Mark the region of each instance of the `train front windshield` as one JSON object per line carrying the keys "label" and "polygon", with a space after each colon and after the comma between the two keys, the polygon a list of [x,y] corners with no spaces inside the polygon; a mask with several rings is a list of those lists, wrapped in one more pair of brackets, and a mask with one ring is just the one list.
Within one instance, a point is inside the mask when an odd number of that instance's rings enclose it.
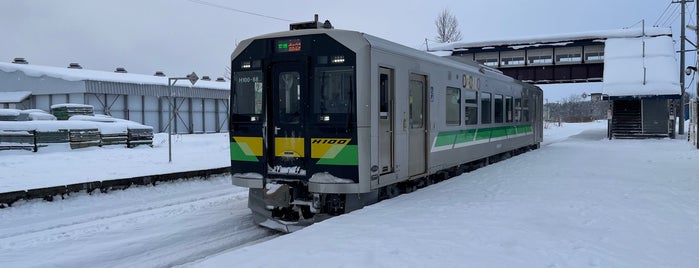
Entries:
{"label": "train front windshield", "polygon": [[253,121],[259,120],[263,112],[263,97],[264,79],[262,71],[248,71],[246,72],[236,72],[233,78],[236,90],[232,94],[233,105],[232,106],[232,121],[237,122]]}

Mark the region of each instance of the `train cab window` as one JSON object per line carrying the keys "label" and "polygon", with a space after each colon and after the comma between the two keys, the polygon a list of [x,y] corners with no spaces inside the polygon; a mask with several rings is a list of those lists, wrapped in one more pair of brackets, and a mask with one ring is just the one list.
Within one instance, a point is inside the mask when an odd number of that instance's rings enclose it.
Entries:
{"label": "train cab window", "polygon": [[492,123],[492,100],[491,93],[483,92],[482,91],[480,99],[481,109],[481,124],[488,124]]}
{"label": "train cab window", "polygon": [[464,100],[465,106],[464,110],[465,124],[468,125],[474,125],[478,124],[478,92],[470,90],[464,90]]}
{"label": "train cab window", "polygon": [[263,94],[263,73],[260,71],[250,71],[246,72],[234,72],[234,82],[235,88],[233,92],[232,115],[232,120],[238,122],[247,122],[260,120],[259,115],[262,114]]}
{"label": "train cab window", "polygon": [[352,116],[353,111],[354,87],[354,69],[350,67],[328,67],[316,68],[314,78],[314,93],[311,94],[313,99],[312,111],[315,115],[316,120],[320,122],[347,122],[348,118]]}
{"label": "train cab window", "polygon": [[446,111],[446,125],[460,125],[460,120],[461,116],[460,113],[461,109],[460,105],[461,101],[461,93],[459,88],[447,87],[446,92],[446,103],[445,107]]}
{"label": "train cab window", "polygon": [[511,96],[506,96],[505,99],[505,111],[506,109],[505,116],[506,122],[510,123],[513,122],[514,102],[514,98]]}
{"label": "train cab window", "polygon": [[301,111],[300,77],[298,72],[281,72],[279,75],[279,84],[278,88],[279,92],[279,112],[281,120],[288,123],[297,123],[300,121]]}
{"label": "train cab window", "polygon": [[494,122],[497,123],[503,123],[504,121],[504,100],[503,95],[494,95]]}

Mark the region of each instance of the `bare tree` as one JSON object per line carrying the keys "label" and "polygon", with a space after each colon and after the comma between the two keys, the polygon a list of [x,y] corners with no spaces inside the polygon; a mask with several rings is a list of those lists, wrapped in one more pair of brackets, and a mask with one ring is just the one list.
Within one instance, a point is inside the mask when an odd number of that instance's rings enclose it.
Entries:
{"label": "bare tree", "polygon": [[458,22],[455,16],[453,15],[445,8],[439,14],[435,22],[437,29],[437,36],[436,38],[438,42],[442,43],[459,41],[462,39],[460,30],[458,28]]}

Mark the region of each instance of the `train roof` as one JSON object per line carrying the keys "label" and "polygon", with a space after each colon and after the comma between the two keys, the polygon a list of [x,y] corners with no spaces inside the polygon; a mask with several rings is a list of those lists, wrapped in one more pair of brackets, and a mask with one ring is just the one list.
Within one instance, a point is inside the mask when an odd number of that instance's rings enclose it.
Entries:
{"label": "train roof", "polygon": [[405,46],[391,41],[361,32],[348,30],[336,29],[305,29],[301,30],[296,30],[271,33],[254,37],[240,42],[238,46],[231,56],[231,60],[250,44],[253,40],[318,34],[325,34],[340,42],[353,51],[358,52],[364,50],[376,49],[433,63],[443,65],[462,70],[480,73],[486,76],[506,81],[515,81],[524,84],[526,84],[503,74],[498,70],[486,66],[466,63],[447,57],[441,57],[430,53]]}

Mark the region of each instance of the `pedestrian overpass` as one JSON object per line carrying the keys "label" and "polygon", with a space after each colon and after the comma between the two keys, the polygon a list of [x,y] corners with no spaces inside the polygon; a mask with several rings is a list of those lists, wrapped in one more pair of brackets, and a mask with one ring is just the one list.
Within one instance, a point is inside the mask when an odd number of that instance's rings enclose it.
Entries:
{"label": "pedestrian overpass", "polygon": [[534,84],[593,82],[602,82],[605,68],[605,55],[610,53],[605,51],[605,44],[607,39],[672,36],[671,29],[654,27],[644,29],[638,28],[554,35],[536,36],[527,38],[507,39],[493,41],[445,44],[431,49],[431,51],[443,51],[447,53],[451,52],[452,58],[472,60],[484,65],[498,69],[506,75],[522,81]]}

